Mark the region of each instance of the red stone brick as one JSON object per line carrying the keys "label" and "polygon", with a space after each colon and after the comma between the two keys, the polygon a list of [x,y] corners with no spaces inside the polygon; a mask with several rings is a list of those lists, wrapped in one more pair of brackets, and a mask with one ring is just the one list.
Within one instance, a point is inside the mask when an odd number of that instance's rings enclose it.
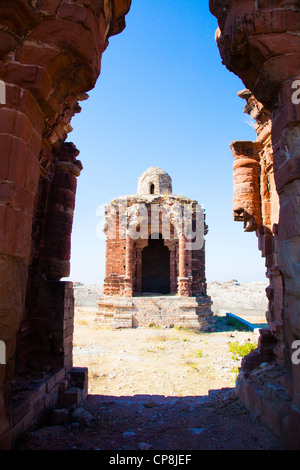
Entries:
{"label": "red stone brick", "polygon": [[39,66],[35,65],[28,65],[13,63],[7,65],[7,80],[24,88],[30,91],[35,98],[39,101],[47,100],[49,95],[52,90],[52,81],[49,76],[45,69]]}
{"label": "red stone brick", "polygon": [[19,0],[15,2],[2,2],[0,5],[0,11],[1,23],[10,29],[14,32],[18,34],[22,34],[23,30],[28,28],[28,24],[32,22],[34,15],[33,9],[29,6],[26,0]]}
{"label": "red stone brick", "polygon": [[0,133],[0,158],[2,163],[0,167],[0,178],[4,180],[13,182],[26,188],[31,192],[35,192],[37,188],[39,174],[38,163],[38,159],[36,155],[32,155],[30,148],[20,139],[12,135]]}
{"label": "red stone brick", "polygon": [[20,257],[28,260],[30,253],[31,245],[30,241],[32,228],[32,215],[31,211],[23,212],[16,210],[8,206],[0,206],[0,252],[7,255]]}
{"label": "red stone brick", "polygon": [[[72,287],[66,284],[47,281],[47,277],[56,279],[69,272],[70,242],[76,186],[74,175],[78,176],[83,166],[76,159],[78,151],[66,145],[69,161],[77,166],[71,177],[64,175],[56,180],[52,163],[57,158],[64,161],[58,153],[71,128],[69,124],[74,114],[80,110],[76,99],[83,97],[85,92],[94,87],[100,71],[101,54],[106,46],[110,17],[103,18],[102,2],[94,0],[68,2],[59,0],[31,2],[24,0],[12,0],[0,3],[0,78],[5,79],[6,87],[6,104],[0,105],[0,179],[6,183],[0,185],[0,249],[1,257],[0,314],[3,327],[2,336],[9,340],[9,359],[4,372],[0,371],[0,400],[5,394],[5,406],[0,402],[0,448],[6,447],[11,436],[3,408],[10,409],[11,393],[11,384],[14,374],[15,357],[22,362],[18,365],[21,371],[27,359],[36,354],[41,364],[56,367],[72,368],[72,322],[64,329],[65,318],[71,319],[73,315]],[[52,396],[37,394],[31,408],[21,418],[13,429],[14,436],[24,431],[41,417],[45,407],[54,403],[58,395],[55,384]],[[131,4],[129,0],[116,1],[113,13],[113,33],[120,32],[124,22],[122,17]],[[62,204],[65,216],[58,222],[59,230],[52,230],[60,210],[59,204],[55,204],[55,193]],[[66,256],[66,260],[51,258],[51,246],[57,249],[57,256]],[[17,343],[16,336],[22,318],[22,328]],[[58,137],[52,145],[49,137],[55,133]],[[43,137],[43,158],[38,162]],[[25,311],[26,284],[28,288]],[[13,54],[3,56],[13,49]],[[15,350],[16,342],[20,350]]]}
{"label": "red stone brick", "polygon": [[8,108],[14,109],[25,114],[32,124],[37,134],[41,134],[44,126],[44,117],[41,109],[32,95],[29,91],[15,84],[10,83],[6,83],[6,104]]}
{"label": "red stone brick", "polygon": [[25,144],[28,144],[32,136],[33,131],[33,127],[26,115],[22,113],[12,109],[6,108],[0,108],[0,133],[6,134],[10,134],[22,139]]}
{"label": "red stone brick", "polygon": [[280,193],[284,187],[291,182],[300,178],[300,154],[299,156],[292,158],[289,160],[276,171],[275,176],[277,188]]}
{"label": "red stone brick", "polygon": [[262,413],[263,419],[267,425],[278,438],[280,438],[282,434],[281,429],[281,421],[279,413],[277,409],[269,403],[265,400],[262,400]]}
{"label": "red stone brick", "polygon": [[50,16],[55,16],[57,12],[59,6],[61,2],[61,0],[40,0],[38,4],[38,10],[45,14],[46,14]]}
{"label": "red stone brick", "polygon": [[15,48],[16,40],[8,31],[0,30],[0,57],[3,57],[8,53]]}
{"label": "red stone brick", "polygon": [[300,412],[298,408],[292,407],[290,416],[288,418],[285,423],[285,428],[284,441],[286,450],[300,450],[300,436],[299,432],[300,426]]}

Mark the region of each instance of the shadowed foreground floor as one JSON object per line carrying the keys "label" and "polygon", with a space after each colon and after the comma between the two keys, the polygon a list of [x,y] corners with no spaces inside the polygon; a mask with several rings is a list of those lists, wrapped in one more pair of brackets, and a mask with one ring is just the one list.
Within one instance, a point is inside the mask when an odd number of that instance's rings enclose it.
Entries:
{"label": "shadowed foreground floor", "polygon": [[47,450],[104,450],[108,451],[151,450],[280,450],[280,446],[275,438],[258,419],[253,418],[235,397],[232,389],[223,389],[202,397],[171,397],[144,395],[118,397],[94,395],[89,395],[83,407],[72,414],[66,414],[62,423],[57,426],[57,416],[53,416],[50,424],[34,432],[29,433],[16,445],[16,449]]}

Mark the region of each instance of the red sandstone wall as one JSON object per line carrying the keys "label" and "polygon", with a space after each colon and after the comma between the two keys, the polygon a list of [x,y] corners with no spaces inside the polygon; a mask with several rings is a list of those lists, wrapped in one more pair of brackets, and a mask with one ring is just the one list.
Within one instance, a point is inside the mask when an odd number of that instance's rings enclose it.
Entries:
{"label": "red sandstone wall", "polygon": [[[71,129],[70,120],[75,113],[80,111],[78,101],[86,98],[85,92],[93,88],[100,72],[101,56],[107,46],[109,36],[119,33],[125,26],[124,17],[130,6],[130,0],[81,0],[71,1],[59,0],[47,1],[11,0],[0,3],[0,80],[5,83],[6,98],[0,107],[0,335],[7,348],[7,365],[0,368],[0,448],[9,446],[11,417],[10,413],[11,381],[15,374],[15,365],[17,334],[21,328],[18,338],[18,353],[20,365],[24,366],[29,353],[43,357],[42,363],[50,360],[53,349],[58,351],[60,365],[70,363],[67,357],[71,339],[64,342],[65,334],[70,338],[71,330],[65,331],[63,325],[66,298],[67,284],[56,285],[65,292],[59,300],[54,301],[56,289],[50,291],[58,280],[69,274],[70,242],[77,179],[82,165],[76,159],[78,153],[74,146],[65,142],[68,133]],[[58,307],[59,321],[56,340],[50,333],[53,327],[54,311]],[[38,305],[46,295],[47,300],[43,315]],[[33,334],[38,340],[28,348]],[[52,350],[49,343],[51,335]]]}
{"label": "red sandstone wall", "polygon": [[236,141],[231,143],[231,149],[234,157],[233,174],[233,184],[234,188],[233,201],[233,214],[235,221],[244,221],[244,231],[255,232],[258,238],[258,246],[265,260],[266,270],[266,275],[270,282],[266,292],[269,300],[269,305],[266,315],[271,333],[276,340],[276,345],[273,352],[277,361],[282,365],[284,361],[284,346],[282,313],[283,299],[283,280],[278,264],[278,238],[279,200],[274,177],[272,140],[271,136],[272,126],[270,114],[256,99],[251,92],[245,90],[238,94],[247,101],[244,112],[249,114],[254,119],[257,138],[255,142]]}
{"label": "red sandstone wall", "polygon": [[[300,448],[299,432],[300,426],[300,366],[292,362],[293,344],[300,339],[299,317],[300,307],[300,279],[299,275],[300,257],[300,216],[299,207],[300,167],[299,163],[300,105],[291,98],[294,92],[294,81],[300,77],[300,40],[299,36],[300,24],[300,13],[299,2],[295,0],[256,1],[252,0],[209,0],[210,10],[217,17],[219,26],[216,37],[221,56],[226,67],[240,77],[257,102],[247,103],[260,114],[261,107],[265,108],[264,120],[257,129],[259,142],[263,145],[259,147],[261,176],[260,181],[261,212],[262,224],[259,229],[259,213],[254,209],[256,217],[254,228],[258,231],[260,248],[266,259],[267,274],[270,279],[270,286],[267,291],[269,299],[268,321],[274,341],[271,350],[283,366],[283,378],[286,392],[292,404],[290,411],[280,432],[286,438],[289,447]],[[269,125],[265,122],[269,113]],[[257,199],[252,206],[259,205]],[[274,414],[275,401],[272,405]],[[255,186],[257,189],[257,175]]]}

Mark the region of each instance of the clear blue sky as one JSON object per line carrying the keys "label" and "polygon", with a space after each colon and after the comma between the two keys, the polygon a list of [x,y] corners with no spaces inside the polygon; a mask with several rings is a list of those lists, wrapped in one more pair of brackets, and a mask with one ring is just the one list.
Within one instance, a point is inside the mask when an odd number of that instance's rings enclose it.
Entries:
{"label": "clear blue sky", "polygon": [[265,279],[265,267],[259,251],[255,234],[243,233],[243,223],[234,222],[232,216],[232,169],[233,159],[229,146],[231,140],[256,140],[255,133],[243,111],[245,102],[236,95],[245,85],[223,65],[214,39],[217,22],[208,9],[208,1],[190,0],[186,2],[179,0],[134,0],[126,19],[127,27],[120,35],[110,38],[110,43],[102,58],[102,71],[94,90],[89,92],[90,99],[81,103],[82,112],[74,117],[72,124],[74,130],[68,137],[78,147],[84,168],[78,182],[76,206],[72,239],[71,280],[87,283],[103,283],[105,267],[105,242],[97,237],[97,226],[100,220],[97,214],[97,207],[119,196],[136,193],[138,177],[150,166],[158,166],[168,172],[173,181],[173,193],[191,197],[204,205],[209,232],[206,238],[206,270],[208,282],[236,279],[245,282]]}

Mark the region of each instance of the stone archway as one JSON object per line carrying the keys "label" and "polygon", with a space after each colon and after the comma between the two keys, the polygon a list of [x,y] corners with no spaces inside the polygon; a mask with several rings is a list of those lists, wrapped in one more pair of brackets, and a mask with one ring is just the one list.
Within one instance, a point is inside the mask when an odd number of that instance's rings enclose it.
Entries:
{"label": "stone archway", "polygon": [[142,293],[151,293],[168,294],[171,292],[170,283],[171,278],[170,273],[170,250],[164,243],[162,235],[160,233],[159,238],[149,237],[148,244],[142,251]]}
{"label": "stone archway", "polygon": [[[74,115],[81,110],[79,102],[88,98],[86,92],[93,89],[100,73],[101,58],[111,36],[119,33],[125,28],[125,16],[129,11],[131,0],[107,0],[96,2],[71,2],[63,0],[31,2],[24,0],[0,1],[0,83],[1,88],[0,111],[0,180],[1,186],[0,227],[0,339],[6,345],[6,364],[1,364],[0,377],[0,449],[7,449],[20,432],[37,423],[45,411],[46,403],[54,403],[58,396],[58,382],[68,376],[72,368],[72,343],[74,310],[73,283],[60,280],[69,276],[70,258],[70,246],[77,178],[82,168],[75,145],[65,140],[72,129],[70,123]],[[26,399],[20,399],[20,407],[12,406],[12,399],[22,387],[24,397],[27,384],[21,382],[32,373],[43,376],[43,383],[28,383]],[[45,368],[49,373],[49,382],[46,386]]]}
{"label": "stone archway", "polygon": [[[36,416],[44,410],[38,394],[31,400],[25,400],[14,415],[11,408],[11,385],[16,376],[16,365],[25,367],[29,359],[40,357],[39,343],[47,347],[47,358],[40,368],[52,365],[60,371],[46,386],[56,395],[59,382],[72,367],[73,285],[60,281],[68,274],[70,241],[76,186],[75,182],[81,168],[76,148],[65,142],[73,115],[80,111],[79,101],[87,98],[86,91],[92,89],[100,72],[101,56],[107,45],[109,37],[122,31],[131,0],[105,0],[101,2],[72,2],[64,0],[31,2],[24,0],[11,0],[0,5],[3,40],[0,49],[0,79],[6,95],[0,104],[0,130],[2,161],[0,173],[4,203],[0,207],[1,228],[0,235],[0,312],[1,338],[7,346],[6,364],[0,372],[0,449],[9,447],[12,434],[32,423],[33,409]],[[260,338],[260,352],[273,354],[284,370],[283,378],[288,396],[281,410],[288,410],[284,417],[277,413],[280,388],[272,405],[269,400],[270,386],[266,396],[266,415],[270,416],[271,424],[276,420],[280,421],[294,445],[300,446],[297,430],[300,422],[300,374],[298,364],[290,363],[294,341],[299,339],[299,196],[299,146],[300,124],[299,111],[292,99],[295,78],[299,77],[299,9],[296,1],[241,2],[210,0],[210,9],[218,19],[219,27],[216,36],[224,64],[243,80],[244,84],[270,114],[272,139],[267,145],[274,154],[274,178],[279,198],[280,217],[278,223],[272,224],[272,233],[263,226],[256,228],[271,282],[267,292],[270,302],[268,318],[275,345],[270,345],[266,336]],[[253,159],[245,158],[236,173],[241,181],[257,166]],[[257,221],[240,203],[236,209],[236,217],[241,218],[241,209],[248,229],[253,229]],[[255,396],[253,386],[248,389],[246,379],[241,394],[246,397],[252,396],[262,410],[261,393]],[[253,107],[255,117],[264,117],[264,113],[251,96],[243,93],[247,100],[247,109]],[[187,279],[186,260],[184,256],[180,265],[181,279]],[[274,202],[273,196],[263,205],[267,217]],[[265,177],[262,195],[272,188]],[[198,285],[205,291],[205,279],[199,279]],[[184,240],[181,236],[180,251],[185,254]],[[41,410],[33,408],[32,402],[41,404]],[[235,156],[239,156],[238,147],[233,145]],[[128,260],[133,253],[129,245]],[[270,173],[271,163],[267,160],[267,168]],[[258,121],[258,130],[265,124]],[[256,363],[251,356],[250,367]],[[44,340],[32,342],[32,337]],[[261,151],[259,141],[256,150]],[[258,360],[265,360],[262,354]]]}

